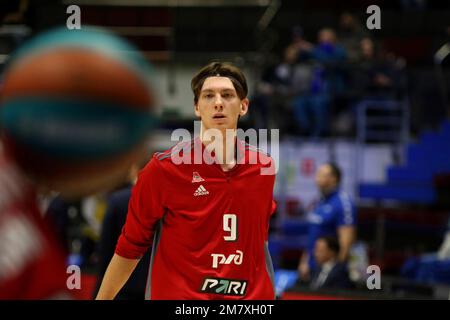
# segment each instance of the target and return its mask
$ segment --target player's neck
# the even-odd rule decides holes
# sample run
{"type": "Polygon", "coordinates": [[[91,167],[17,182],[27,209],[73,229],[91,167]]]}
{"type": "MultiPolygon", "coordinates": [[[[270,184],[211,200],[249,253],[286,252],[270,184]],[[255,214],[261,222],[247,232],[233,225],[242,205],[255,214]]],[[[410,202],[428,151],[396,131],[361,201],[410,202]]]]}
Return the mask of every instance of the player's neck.
{"type": "Polygon", "coordinates": [[[202,128],[200,138],[203,144],[207,150],[215,153],[215,157],[222,168],[222,170],[227,171],[231,170],[236,164],[236,129],[226,129],[220,130],[221,134],[221,139],[216,140],[211,138],[211,134],[202,128]]]}

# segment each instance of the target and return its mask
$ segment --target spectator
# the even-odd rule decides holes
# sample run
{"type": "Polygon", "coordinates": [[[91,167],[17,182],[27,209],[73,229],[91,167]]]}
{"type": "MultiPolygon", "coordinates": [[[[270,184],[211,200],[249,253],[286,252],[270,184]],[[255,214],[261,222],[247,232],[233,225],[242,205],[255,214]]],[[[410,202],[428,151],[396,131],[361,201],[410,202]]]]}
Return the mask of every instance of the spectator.
{"type": "Polygon", "coordinates": [[[318,36],[318,44],[313,49],[311,54],[313,59],[322,64],[332,66],[336,66],[341,63],[347,59],[347,54],[344,47],[338,42],[335,31],[330,28],[324,28],[319,31],[318,36]]]}
{"type": "Polygon", "coordinates": [[[308,59],[308,57],[309,53],[313,50],[314,46],[304,38],[303,29],[299,26],[295,26],[292,30],[292,41],[290,45],[291,46],[295,48],[297,50],[298,54],[297,60],[301,62],[302,61],[308,59]]]}
{"type": "Polygon", "coordinates": [[[385,53],[378,54],[376,50],[374,42],[369,38],[363,38],[360,43],[360,56],[358,60],[358,65],[354,80],[354,85],[357,89],[362,97],[379,98],[388,98],[392,99],[397,98],[404,86],[404,79],[402,73],[404,65],[402,59],[396,60],[391,54],[385,53]]]}
{"type": "MultiPolygon", "coordinates": [[[[284,51],[283,61],[274,67],[268,68],[264,73],[261,81],[257,87],[257,92],[252,99],[252,108],[250,108],[257,129],[270,127],[269,120],[274,113],[271,109],[278,109],[277,114],[284,114],[279,109],[283,109],[292,95],[292,82],[296,63],[298,56],[298,48],[293,45],[289,45],[284,51]]],[[[279,123],[282,119],[277,119],[279,123]]],[[[276,125],[277,128],[282,126],[276,125]]]]}
{"type": "Polygon", "coordinates": [[[348,273],[347,266],[343,263],[338,261],[338,257],[340,249],[339,247],[339,243],[335,237],[321,237],[315,242],[314,255],[318,266],[317,270],[313,273],[310,285],[311,289],[321,289],[325,288],[330,289],[345,289],[353,287],[348,273]]]}
{"type": "Polygon", "coordinates": [[[361,25],[361,24],[355,16],[348,12],[345,12],[340,15],[339,22],[338,37],[341,44],[345,50],[347,54],[349,61],[353,62],[357,60],[359,56],[360,43],[362,39],[368,36],[368,34],[361,25]]]}
{"type": "Polygon", "coordinates": [[[297,121],[304,133],[311,136],[316,137],[325,135],[328,128],[328,118],[331,100],[338,94],[344,92],[345,87],[344,83],[345,78],[343,65],[346,60],[346,53],[342,46],[338,44],[334,30],[326,28],[319,30],[318,39],[318,43],[316,47],[310,51],[310,57],[314,63],[312,71],[309,93],[299,95],[294,99],[293,104],[294,113],[297,121]]]}
{"type": "Polygon", "coordinates": [[[316,182],[322,196],[319,202],[313,211],[308,214],[307,219],[309,223],[308,238],[308,242],[307,247],[301,258],[298,268],[300,274],[300,278],[305,281],[310,280],[310,277],[317,267],[317,263],[314,257],[314,248],[318,239],[325,236],[332,236],[337,237],[340,248],[338,256],[338,261],[342,263],[347,263],[350,254],[350,250],[356,238],[356,213],[354,205],[348,195],[339,191],[339,186],[341,179],[341,171],[334,163],[328,163],[321,166],[318,170],[316,176],[316,182]]]}

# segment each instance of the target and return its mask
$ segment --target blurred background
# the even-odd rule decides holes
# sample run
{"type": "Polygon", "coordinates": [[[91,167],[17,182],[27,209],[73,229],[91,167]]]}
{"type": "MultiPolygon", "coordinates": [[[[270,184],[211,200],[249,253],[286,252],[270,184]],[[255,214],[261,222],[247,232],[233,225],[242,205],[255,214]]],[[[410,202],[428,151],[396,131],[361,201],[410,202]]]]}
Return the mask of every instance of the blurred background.
{"type": "MultiPolygon", "coordinates": [[[[249,82],[250,114],[241,119],[240,128],[280,129],[280,153],[275,195],[278,207],[271,226],[269,243],[275,270],[277,295],[283,299],[375,298],[394,299],[414,298],[450,299],[450,135],[449,106],[450,72],[447,56],[450,52],[450,3],[429,0],[361,1],[201,0],[110,0],[30,1],[2,1],[0,5],[0,74],[9,56],[21,43],[35,34],[55,26],[66,25],[68,5],[77,4],[81,10],[81,26],[96,25],[106,27],[135,44],[154,65],[160,98],[161,127],[153,136],[152,151],[165,150],[175,143],[169,140],[172,130],[179,128],[193,129],[193,97],[190,87],[191,76],[202,66],[214,60],[230,61],[243,69],[249,82]],[[315,179],[318,168],[328,162],[336,163],[342,172],[341,189],[347,193],[355,204],[357,237],[349,262],[352,288],[313,288],[298,281],[297,265],[307,245],[309,222],[307,216],[316,207],[320,194],[315,179]],[[370,30],[366,27],[367,7],[374,4],[381,8],[381,29],[370,30]],[[381,268],[381,289],[368,290],[365,280],[372,274],[365,271],[370,264],[381,268]]],[[[121,218],[106,218],[113,212],[126,210],[118,204],[130,194],[122,192],[118,195],[100,194],[70,203],[56,197],[43,199],[42,207],[54,220],[69,257],[68,263],[81,265],[84,277],[83,295],[86,299],[91,297],[110,257],[121,226],[121,218]],[[104,225],[114,225],[116,229],[105,231],[104,225]]],[[[132,184],[135,171],[124,185],[132,184]]]]}

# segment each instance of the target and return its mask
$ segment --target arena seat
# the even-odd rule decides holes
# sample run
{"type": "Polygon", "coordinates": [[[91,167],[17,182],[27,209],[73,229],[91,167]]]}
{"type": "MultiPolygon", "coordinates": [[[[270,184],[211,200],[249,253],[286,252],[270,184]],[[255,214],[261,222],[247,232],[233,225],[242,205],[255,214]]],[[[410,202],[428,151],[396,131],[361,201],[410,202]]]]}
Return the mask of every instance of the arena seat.
{"type": "Polygon", "coordinates": [[[359,189],[360,197],[381,200],[386,199],[397,200],[411,203],[434,204],[437,200],[436,189],[433,180],[435,176],[450,172],[450,122],[445,121],[438,132],[428,132],[422,133],[418,142],[407,146],[405,164],[400,166],[393,166],[387,169],[387,182],[384,184],[361,184],[359,189]]]}

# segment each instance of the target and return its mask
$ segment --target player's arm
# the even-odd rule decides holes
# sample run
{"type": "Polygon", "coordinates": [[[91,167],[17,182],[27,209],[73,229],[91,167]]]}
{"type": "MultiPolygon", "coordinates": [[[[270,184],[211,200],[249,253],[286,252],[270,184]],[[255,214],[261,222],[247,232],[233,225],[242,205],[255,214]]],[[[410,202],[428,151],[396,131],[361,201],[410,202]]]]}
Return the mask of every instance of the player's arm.
{"type": "Polygon", "coordinates": [[[140,172],[136,185],[133,188],[129,203],[126,221],[116,247],[114,256],[108,266],[98,293],[97,299],[113,299],[124,285],[137,265],[140,259],[145,253],[151,245],[157,222],[164,216],[164,202],[162,190],[166,180],[159,166],[157,159],[152,159],[148,165],[140,172]]]}
{"type": "Polygon", "coordinates": [[[140,259],[129,259],[122,257],[115,253],[109,264],[101,284],[99,291],[97,295],[96,300],[110,300],[114,299],[117,294],[120,290],[125,284],[128,279],[138,263],[140,259]]]}
{"type": "Polygon", "coordinates": [[[345,226],[340,226],[338,229],[338,240],[340,245],[339,260],[339,261],[343,262],[347,261],[349,256],[350,250],[356,238],[356,230],[355,226],[351,225],[343,225],[345,226]]]}

